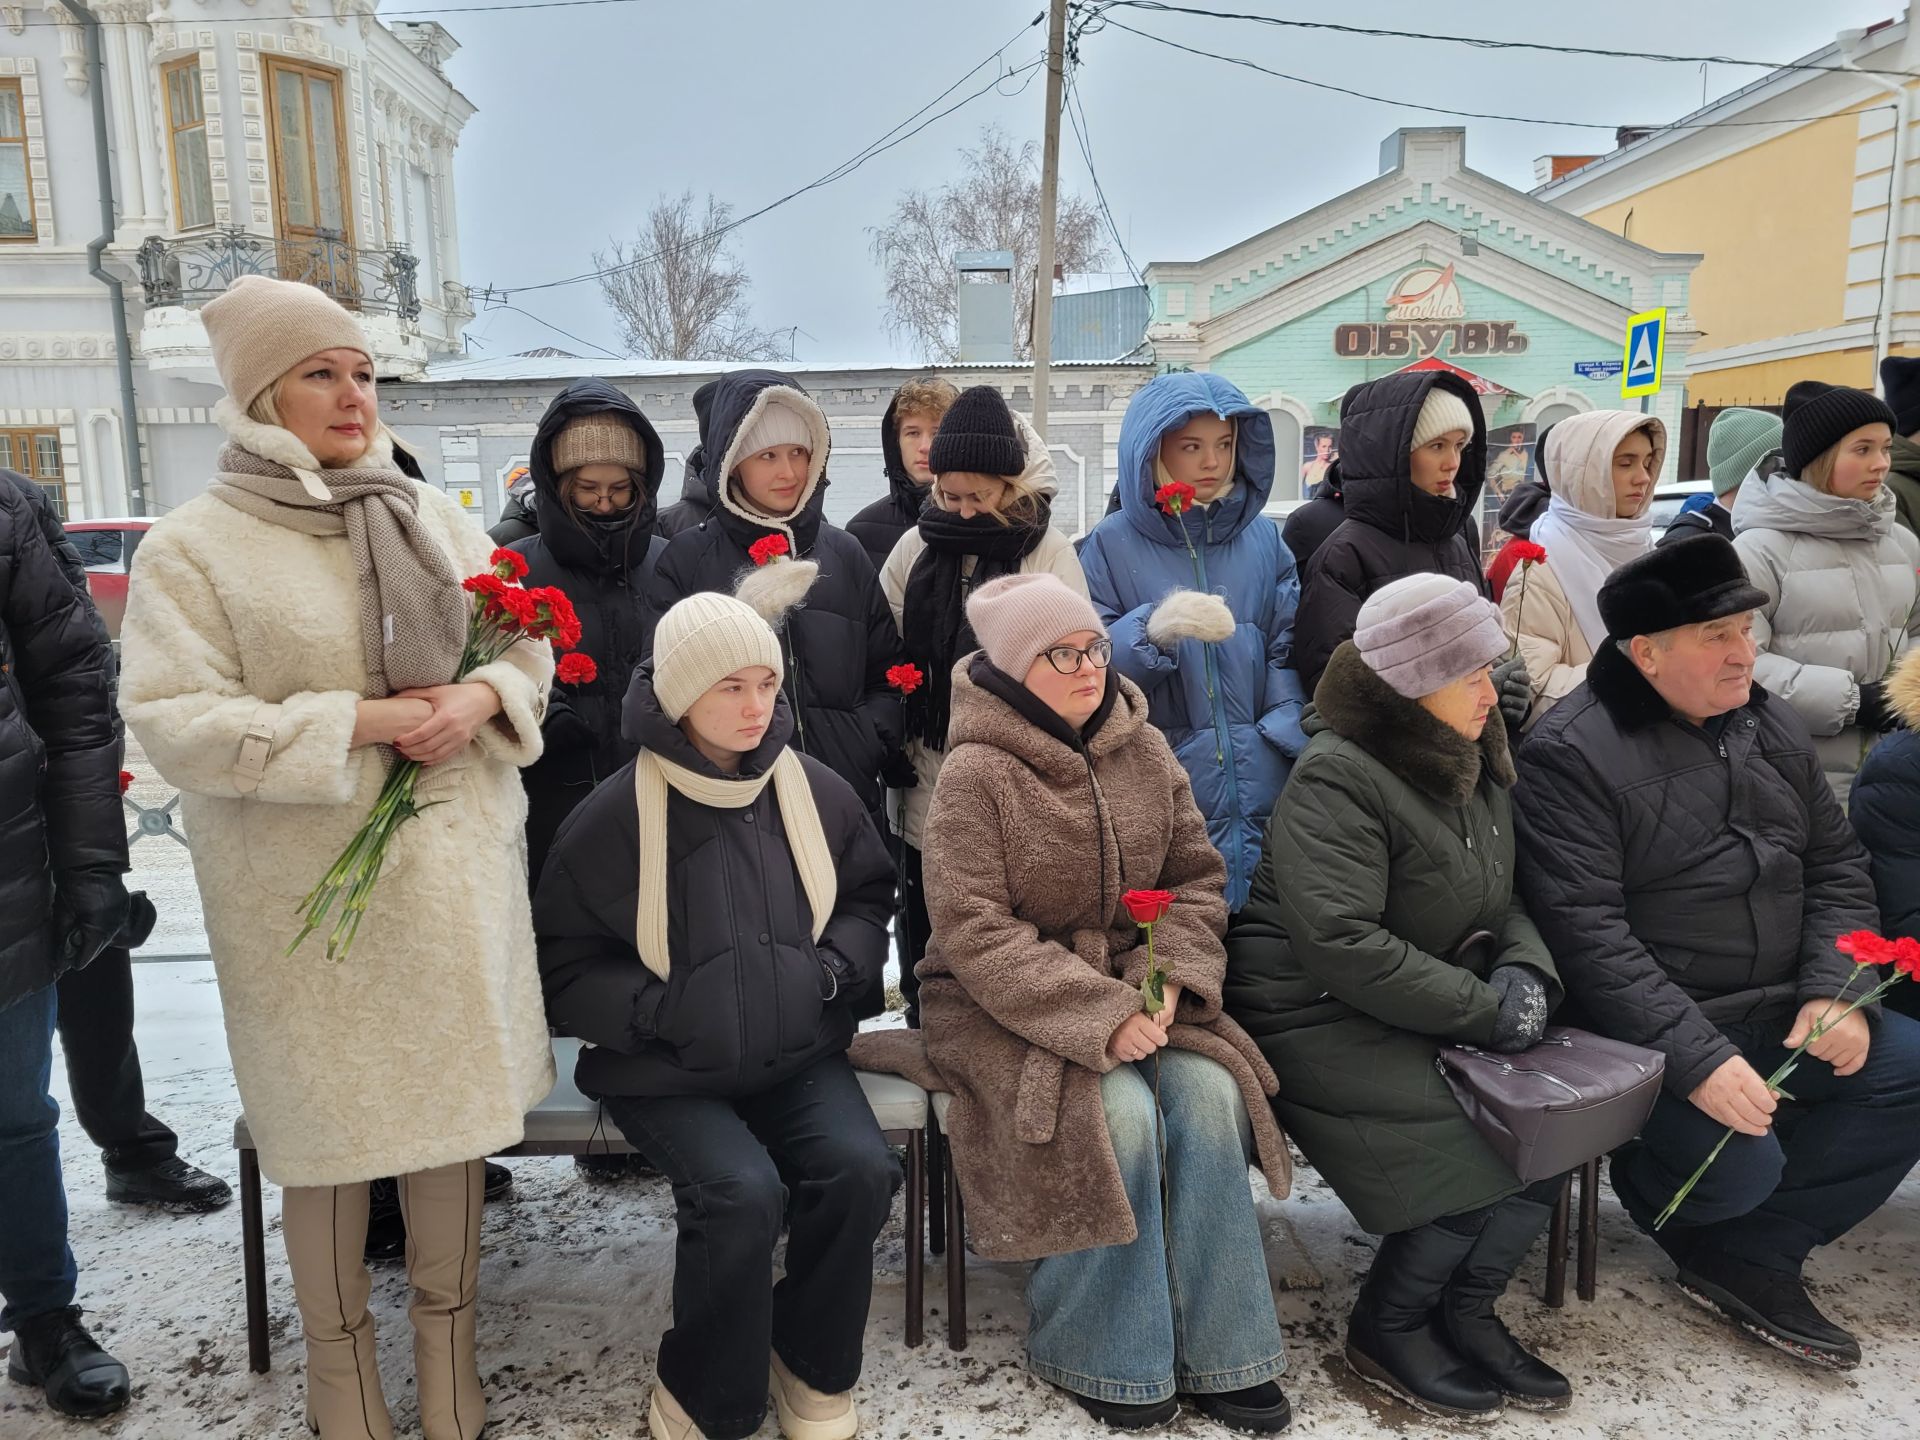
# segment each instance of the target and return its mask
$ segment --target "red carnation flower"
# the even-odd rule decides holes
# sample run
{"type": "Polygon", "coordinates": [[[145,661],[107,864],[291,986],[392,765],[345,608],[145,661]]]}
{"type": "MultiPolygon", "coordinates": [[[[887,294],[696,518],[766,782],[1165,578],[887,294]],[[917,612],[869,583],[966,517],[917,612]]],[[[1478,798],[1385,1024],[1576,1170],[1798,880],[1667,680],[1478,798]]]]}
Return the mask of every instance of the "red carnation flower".
{"type": "Polygon", "coordinates": [[[490,560],[494,573],[507,580],[517,581],[523,579],[529,572],[528,563],[521,554],[501,546],[493,551],[490,560]]]}
{"type": "Polygon", "coordinates": [[[1897,970],[1911,979],[1920,977],[1920,941],[1912,937],[1902,937],[1892,943],[1894,963],[1897,970]]]}
{"type": "Polygon", "coordinates": [[[130,771],[122,769],[119,773],[119,791],[124,796],[129,790],[136,776],[130,771]]]}
{"type": "Polygon", "coordinates": [[[1544,547],[1530,540],[1516,539],[1509,548],[1509,553],[1517,564],[1532,564],[1547,560],[1547,553],[1544,547]]]}
{"type": "Polygon", "coordinates": [[[923,683],[924,675],[916,666],[909,663],[892,666],[886,671],[886,678],[889,685],[898,690],[904,695],[909,695],[923,683]]]}
{"type": "Polygon", "coordinates": [[[1198,496],[1195,487],[1184,481],[1171,481],[1157,488],[1155,495],[1156,504],[1168,514],[1176,516],[1191,508],[1198,496]]]}
{"type": "Polygon", "coordinates": [[[498,597],[509,587],[506,579],[494,572],[484,572],[467,577],[462,582],[462,588],[467,592],[487,596],[498,597]]]}
{"type": "Polygon", "coordinates": [[[1896,959],[1897,947],[1894,943],[1869,930],[1858,930],[1841,936],[1836,942],[1836,949],[1853,960],[1854,964],[1859,966],[1888,964],[1896,959]]]}
{"type": "Polygon", "coordinates": [[[572,685],[589,684],[597,678],[597,666],[590,656],[578,651],[561,656],[556,666],[555,679],[560,683],[572,685]]]}
{"type": "Polygon", "coordinates": [[[1159,889],[1131,889],[1123,894],[1122,900],[1132,919],[1139,925],[1146,926],[1155,923],[1167,913],[1176,898],[1173,892],[1159,889]]]}
{"type": "Polygon", "coordinates": [[[764,566],[776,558],[790,555],[791,546],[785,535],[776,533],[765,536],[749,547],[749,555],[756,566],[764,566]]]}

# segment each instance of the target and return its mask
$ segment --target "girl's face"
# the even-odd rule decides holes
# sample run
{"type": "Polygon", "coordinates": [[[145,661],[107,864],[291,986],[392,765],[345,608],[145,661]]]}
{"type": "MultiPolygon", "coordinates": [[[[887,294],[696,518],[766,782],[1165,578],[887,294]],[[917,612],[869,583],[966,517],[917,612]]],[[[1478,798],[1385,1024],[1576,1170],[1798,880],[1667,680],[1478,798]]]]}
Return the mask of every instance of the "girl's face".
{"type": "Polygon", "coordinates": [[[599,516],[609,516],[631,509],[638,493],[631,473],[622,464],[596,463],[578,467],[569,478],[567,495],[570,504],[578,511],[599,516]]]}
{"type": "Polygon", "coordinates": [[[337,348],[316,353],[293,367],[278,380],[273,400],[283,427],[301,441],[323,467],[338,468],[350,465],[366,454],[378,422],[373,369],[368,357],[355,349],[337,348]]]}
{"type": "Polygon", "coordinates": [[[1616,518],[1634,519],[1644,512],[1652,497],[1655,477],[1653,471],[1655,452],[1652,440],[1643,429],[1628,435],[1615,449],[1612,464],[1612,479],[1616,518]]]}
{"type": "Polygon", "coordinates": [[[736,768],[739,756],[753,751],[764,738],[774,711],[781,684],[771,669],[757,665],[734,672],[706,690],[681,717],[680,727],[701,753],[724,768],[736,768]]]}
{"type": "Polygon", "coordinates": [[[1033,659],[1024,678],[1024,686],[1076,730],[1085,724],[1099,707],[1108,686],[1107,666],[1111,658],[1110,642],[1097,631],[1081,631],[1062,637],[1033,659]],[[1098,648],[1104,660],[1090,654],[1072,653],[1098,648]],[[1072,667],[1063,674],[1062,666],[1072,667]]]}
{"type": "Polygon", "coordinates": [[[1829,492],[1836,497],[1872,501],[1883,486],[1891,466],[1892,431],[1883,423],[1874,423],[1855,430],[1844,436],[1836,448],[1829,492]]]}
{"type": "Polygon", "coordinates": [[[1455,485],[1464,452],[1471,438],[1466,431],[1453,430],[1411,451],[1411,481],[1419,491],[1443,498],[1452,498],[1455,494],[1455,485]]]}
{"type": "Polygon", "coordinates": [[[1215,499],[1232,478],[1234,470],[1235,424],[1216,415],[1201,413],[1192,417],[1180,427],[1163,435],[1159,448],[1159,457],[1170,478],[1193,486],[1197,502],[1203,504],[1215,499]]]}
{"type": "Polygon", "coordinates": [[[934,483],[933,493],[937,507],[967,520],[979,515],[997,514],[1008,490],[1005,480],[999,477],[963,472],[955,472],[938,477],[934,483]]]}
{"type": "Polygon", "coordinates": [[[778,518],[790,516],[798,506],[807,482],[810,463],[810,449],[804,445],[782,444],[742,458],[735,467],[735,477],[747,501],[759,513],[778,518]]]}

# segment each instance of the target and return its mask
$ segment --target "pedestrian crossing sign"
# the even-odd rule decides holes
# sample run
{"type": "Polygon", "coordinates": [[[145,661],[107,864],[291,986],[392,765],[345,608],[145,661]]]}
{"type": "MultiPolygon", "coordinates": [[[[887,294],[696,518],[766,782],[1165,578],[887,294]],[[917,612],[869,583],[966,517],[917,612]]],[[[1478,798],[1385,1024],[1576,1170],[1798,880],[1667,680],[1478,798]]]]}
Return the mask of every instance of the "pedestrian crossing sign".
{"type": "Polygon", "coordinates": [[[1667,309],[1662,307],[1632,316],[1627,323],[1621,395],[1629,399],[1656,394],[1660,390],[1663,371],[1667,309]]]}

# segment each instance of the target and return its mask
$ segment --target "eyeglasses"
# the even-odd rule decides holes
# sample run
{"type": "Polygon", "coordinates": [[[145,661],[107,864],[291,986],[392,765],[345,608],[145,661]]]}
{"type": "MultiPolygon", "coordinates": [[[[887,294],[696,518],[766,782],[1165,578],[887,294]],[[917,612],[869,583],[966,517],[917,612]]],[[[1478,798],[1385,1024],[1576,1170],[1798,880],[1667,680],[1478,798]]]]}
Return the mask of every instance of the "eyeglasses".
{"type": "Polygon", "coordinates": [[[1106,669],[1110,662],[1112,653],[1112,643],[1106,639],[1101,639],[1084,648],[1062,645],[1053,647],[1042,653],[1052,667],[1060,674],[1069,676],[1078,672],[1084,659],[1090,660],[1096,669],[1106,669]]]}

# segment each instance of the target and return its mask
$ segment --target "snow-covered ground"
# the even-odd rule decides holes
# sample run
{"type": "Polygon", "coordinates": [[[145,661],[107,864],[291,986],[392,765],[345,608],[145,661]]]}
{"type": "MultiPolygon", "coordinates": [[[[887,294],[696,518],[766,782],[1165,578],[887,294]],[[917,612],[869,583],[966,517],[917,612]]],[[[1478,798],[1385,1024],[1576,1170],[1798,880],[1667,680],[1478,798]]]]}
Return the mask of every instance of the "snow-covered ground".
{"type": "MultiPolygon", "coordinates": [[[[1920,1337],[1919,1180],[1910,1180],[1880,1216],[1814,1260],[1809,1275],[1822,1306],[1863,1336],[1868,1362],[1849,1376],[1825,1376],[1734,1334],[1692,1306],[1670,1282],[1659,1254],[1605,1197],[1598,1301],[1553,1312],[1542,1306],[1543,1247],[1538,1247],[1503,1307],[1512,1327],[1574,1378],[1578,1397],[1570,1412],[1547,1418],[1512,1411],[1497,1424],[1504,1432],[1617,1440],[1912,1435],[1920,1424],[1920,1393],[1908,1364],[1920,1337]]],[[[602,1186],[580,1180],[569,1160],[515,1160],[512,1198],[487,1209],[480,1353],[491,1403],[490,1440],[642,1436],[654,1345],[668,1318],[673,1241],[671,1196],[661,1180],[602,1186]]],[[[97,1434],[158,1439],[300,1437],[302,1349],[278,1228],[278,1192],[266,1190],[273,1372],[255,1377],[246,1368],[238,1207],[199,1218],[148,1215],[107,1206],[95,1154],[70,1117],[61,1127],[83,1301],[98,1334],[134,1371],[134,1404],[97,1434]]],[[[1067,1399],[1022,1369],[1023,1267],[970,1263],[971,1348],[957,1355],[944,1347],[945,1287],[937,1262],[928,1267],[928,1344],[914,1351],[904,1345],[902,1220],[899,1205],[875,1253],[878,1276],[860,1398],[866,1436],[969,1440],[1106,1436],[1067,1399]]],[[[1260,1198],[1277,1307],[1288,1337],[1296,1433],[1313,1436],[1422,1435],[1447,1431],[1381,1399],[1352,1379],[1339,1358],[1344,1318],[1373,1243],[1304,1166],[1292,1199],[1260,1198]]],[[[181,1132],[184,1155],[234,1181],[232,1124],[237,1113],[211,964],[171,960],[135,966],[150,1109],[181,1132]]],[[[136,885],[168,897],[154,954],[190,954],[198,929],[185,850],[167,839],[135,845],[136,885]]],[[[416,1434],[402,1272],[379,1270],[374,1291],[388,1396],[401,1434],[416,1434]]],[[[48,1412],[33,1391],[0,1384],[0,1438],[50,1440],[89,1432],[48,1412]]],[[[1187,1438],[1228,1434],[1188,1413],[1170,1431],[1187,1438]]]]}

